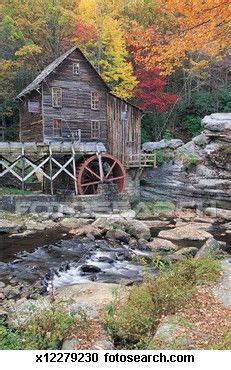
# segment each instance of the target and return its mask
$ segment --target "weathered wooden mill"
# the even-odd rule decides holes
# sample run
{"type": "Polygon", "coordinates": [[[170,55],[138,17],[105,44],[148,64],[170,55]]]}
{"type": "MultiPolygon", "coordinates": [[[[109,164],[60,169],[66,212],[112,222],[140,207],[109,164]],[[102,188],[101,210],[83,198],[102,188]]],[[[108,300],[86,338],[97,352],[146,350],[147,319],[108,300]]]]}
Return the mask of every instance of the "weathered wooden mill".
{"type": "MultiPolygon", "coordinates": [[[[1,168],[0,177],[2,182],[7,175],[15,176],[24,189],[25,182],[36,174],[43,178],[44,183],[48,184],[52,194],[58,189],[70,189],[81,195],[96,194],[99,190],[99,185],[113,183],[119,193],[125,192],[127,184],[127,178],[130,172],[139,170],[143,167],[155,166],[155,155],[146,155],[141,153],[141,110],[135,106],[113,95],[109,88],[79,48],[73,47],[45,68],[17,97],[19,104],[20,128],[20,142],[0,142],[1,168]]],[[[44,191],[48,189],[45,185],[44,191]]]]}

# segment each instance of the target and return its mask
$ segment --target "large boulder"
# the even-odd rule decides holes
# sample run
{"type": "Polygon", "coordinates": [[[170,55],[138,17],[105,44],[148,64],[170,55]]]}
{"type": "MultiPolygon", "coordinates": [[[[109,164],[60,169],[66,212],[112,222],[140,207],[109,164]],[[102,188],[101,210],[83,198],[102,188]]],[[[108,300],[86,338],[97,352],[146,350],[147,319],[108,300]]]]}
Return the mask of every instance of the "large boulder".
{"type": "Polygon", "coordinates": [[[92,235],[95,237],[99,237],[103,236],[104,232],[104,230],[93,226],[94,225],[84,225],[79,228],[73,229],[71,229],[69,233],[78,237],[82,237],[92,235]]]}
{"type": "Polygon", "coordinates": [[[95,228],[103,229],[105,233],[109,230],[110,230],[114,228],[119,229],[117,228],[123,229],[125,226],[127,222],[124,218],[119,215],[117,216],[118,215],[111,216],[113,215],[108,215],[106,216],[97,218],[92,224],[92,226],[97,227],[95,228]]]}
{"type": "Polygon", "coordinates": [[[20,223],[8,221],[8,220],[3,219],[1,220],[0,221],[0,233],[15,233],[19,231],[22,227],[22,225],[20,223]]]}
{"type": "Polygon", "coordinates": [[[177,247],[177,246],[170,241],[165,239],[155,238],[150,242],[148,244],[148,248],[152,250],[153,251],[168,252],[172,251],[173,252],[180,248],[177,247]]]}
{"type": "Polygon", "coordinates": [[[173,317],[168,317],[162,320],[157,328],[156,332],[150,344],[148,349],[155,349],[155,342],[162,342],[164,349],[170,345],[178,346],[183,346],[190,345],[191,341],[189,334],[187,332],[190,327],[190,323],[185,320],[179,316],[171,316],[173,317]],[[154,348],[151,347],[154,346],[154,348]]]}
{"type": "Polygon", "coordinates": [[[218,218],[223,219],[229,221],[231,221],[231,210],[228,210],[216,208],[210,207],[211,208],[206,208],[205,213],[207,215],[213,218],[218,218]]]}
{"type": "Polygon", "coordinates": [[[128,233],[122,230],[110,229],[106,234],[106,238],[110,240],[115,240],[120,241],[125,243],[129,243],[129,241],[131,237],[128,233]]]}
{"type": "Polygon", "coordinates": [[[143,152],[144,151],[148,152],[156,150],[169,148],[171,149],[175,149],[183,145],[184,144],[182,140],[180,139],[173,139],[169,140],[163,139],[163,140],[156,142],[147,142],[142,145],[143,152]]]}
{"type": "Polygon", "coordinates": [[[60,221],[60,225],[63,227],[71,229],[75,229],[83,227],[85,225],[87,225],[92,222],[92,220],[79,218],[71,217],[69,218],[65,218],[60,221]]]}
{"type": "Polygon", "coordinates": [[[198,252],[198,248],[194,247],[184,247],[186,248],[182,248],[175,252],[174,255],[179,256],[191,257],[192,256],[194,257],[198,252]]]}
{"type": "Polygon", "coordinates": [[[184,226],[175,228],[170,230],[162,230],[158,235],[158,237],[165,239],[172,240],[182,240],[201,241],[205,241],[211,237],[212,237],[212,235],[206,231],[201,229],[198,229],[191,224],[184,226]]]}
{"type": "Polygon", "coordinates": [[[142,147],[143,151],[147,151],[148,152],[156,150],[163,149],[167,147],[167,140],[163,140],[165,139],[162,140],[157,142],[147,142],[142,145],[142,147]]]}
{"type": "Polygon", "coordinates": [[[175,149],[180,147],[180,146],[184,145],[183,141],[180,139],[170,139],[172,140],[168,140],[167,143],[167,147],[172,148],[170,149],[175,149]]]}
{"type": "Polygon", "coordinates": [[[223,243],[218,241],[212,237],[213,238],[209,238],[205,243],[199,250],[196,254],[195,257],[196,259],[201,258],[208,256],[211,256],[217,254],[219,251],[221,246],[223,246],[223,243]]]}
{"type": "Polygon", "coordinates": [[[142,239],[149,240],[151,237],[151,235],[149,227],[142,222],[138,220],[130,220],[132,221],[127,221],[127,223],[125,227],[127,233],[128,233],[132,236],[138,239],[142,239]]]}
{"type": "Polygon", "coordinates": [[[215,113],[208,116],[205,116],[202,121],[202,127],[208,130],[213,131],[217,131],[222,132],[227,130],[231,130],[231,113],[215,113]]]}

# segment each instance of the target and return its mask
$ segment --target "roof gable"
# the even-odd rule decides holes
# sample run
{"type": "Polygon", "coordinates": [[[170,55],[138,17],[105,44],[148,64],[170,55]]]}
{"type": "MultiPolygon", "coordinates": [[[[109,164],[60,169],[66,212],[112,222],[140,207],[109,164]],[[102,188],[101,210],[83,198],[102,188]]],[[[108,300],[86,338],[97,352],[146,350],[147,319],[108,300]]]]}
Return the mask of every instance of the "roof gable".
{"type": "Polygon", "coordinates": [[[37,90],[42,82],[60,65],[65,61],[67,57],[75,51],[78,50],[78,51],[83,57],[90,66],[94,72],[96,74],[97,74],[100,79],[108,90],[109,91],[111,90],[93,66],[82,52],[77,46],[74,46],[65,53],[56,59],[45,68],[32,82],[17,95],[16,99],[20,99],[21,98],[27,94],[33,92],[31,91],[37,90]]]}

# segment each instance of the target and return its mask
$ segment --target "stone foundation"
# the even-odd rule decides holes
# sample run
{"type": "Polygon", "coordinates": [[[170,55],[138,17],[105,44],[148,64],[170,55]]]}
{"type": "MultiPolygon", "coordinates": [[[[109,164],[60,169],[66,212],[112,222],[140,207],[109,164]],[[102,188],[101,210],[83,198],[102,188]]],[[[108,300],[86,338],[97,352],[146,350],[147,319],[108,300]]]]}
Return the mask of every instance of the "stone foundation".
{"type": "Polygon", "coordinates": [[[111,200],[107,199],[104,195],[100,194],[96,195],[81,196],[63,195],[44,195],[31,195],[23,196],[19,195],[11,196],[4,196],[0,197],[0,211],[5,211],[13,213],[19,213],[23,214],[32,213],[53,213],[60,212],[60,207],[64,206],[69,207],[82,214],[86,213],[90,215],[94,213],[119,213],[130,209],[130,204],[126,196],[122,196],[118,195],[117,199],[111,200]]]}

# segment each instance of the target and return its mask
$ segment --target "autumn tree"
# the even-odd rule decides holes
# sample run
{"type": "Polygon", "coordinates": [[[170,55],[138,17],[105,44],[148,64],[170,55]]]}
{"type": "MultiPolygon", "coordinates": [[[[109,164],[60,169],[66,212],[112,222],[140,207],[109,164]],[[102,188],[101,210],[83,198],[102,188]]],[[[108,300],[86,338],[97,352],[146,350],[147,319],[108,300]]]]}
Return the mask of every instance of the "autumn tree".
{"type": "Polygon", "coordinates": [[[121,98],[127,99],[132,97],[132,93],[136,85],[136,79],[133,72],[132,64],[128,59],[129,55],[127,50],[124,32],[122,23],[116,16],[119,10],[118,3],[113,0],[113,3],[102,0],[85,0],[79,2],[76,39],[76,43],[81,46],[86,53],[92,63],[108,85],[112,88],[112,92],[121,98]],[[85,30],[93,30],[93,33],[83,45],[83,32],[79,33],[79,24],[80,21],[85,30]]]}

